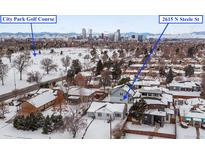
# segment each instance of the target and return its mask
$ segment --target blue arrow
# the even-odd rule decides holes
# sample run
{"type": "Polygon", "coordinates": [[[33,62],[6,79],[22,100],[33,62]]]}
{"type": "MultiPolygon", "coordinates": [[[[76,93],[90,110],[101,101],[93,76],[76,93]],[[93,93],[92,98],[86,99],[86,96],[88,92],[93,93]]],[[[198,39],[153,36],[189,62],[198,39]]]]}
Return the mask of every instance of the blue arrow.
{"type": "Polygon", "coordinates": [[[36,56],[35,43],[33,30],[32,23],[30,24],[31,26],[31,30],[32,40],[32,44],[33,54],[34,58],[36,56]]]}
{"type": "Polygon", "coordinates": [[[161,40],[161,38],[163,35],[169,24],[169,22],[165,27],[164,29],[155,43],[153,47],[148,55],[145,60],[142,66],[135,77],[132,83],[129,87],[128,91],[123,95],[123,100],[126,100],[128,97],[128,95],[134,84],[137,80],[141,72],[144,68],[146,64],[150,58],[157,46],[161,40]]]}

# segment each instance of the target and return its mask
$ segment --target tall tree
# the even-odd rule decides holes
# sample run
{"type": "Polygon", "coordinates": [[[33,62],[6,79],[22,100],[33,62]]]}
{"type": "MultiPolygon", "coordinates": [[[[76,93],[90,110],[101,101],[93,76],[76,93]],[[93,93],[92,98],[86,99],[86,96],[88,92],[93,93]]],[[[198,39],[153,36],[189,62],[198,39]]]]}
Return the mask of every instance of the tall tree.
{"type": "Polygon", "coordinates": [[[106,86],[110,86],[111,84],[111,76],[110,78],[111,72],[108,70],[103,70],[101,73],[101,83],[104,88],[104,91],[106,86]]]}
{"type": "Polygon", "coordinates": [[[61,59],[62,64],[65,69],[66,72],[68,68],[69,67],[71,58],[68,56],[64,57],[61,59]]]}
{"type": "Polygon", "coordinates": [[[144,116],[144,113],[147,107],[147,105],[144,100],[142,97],[139,101],[140,102],[136,101],[130,109],[129,112],[130,115],[140,123],[141,123],[142,120],[144,116]]]}
{"type": "Polygon", "coordinates": [[[100,59],[97,64],[96,71],[96,75],[99,75],[103,69],[103,65],[100,59]]]}
{"type": "Polygon", "coordinates": [[[34,72],[30,72],[27,74],[28,78],[27,81],[30,82],[36,82],[37,84],[40,83],[40,82],[42,78],[42,74],[41,76],[40,72],[36,71],[34,72]]]}
{"type": "Polygon", "coordinates": [[[204,100],[205,98],[205,74],[203,74],[202,77],[201,88],[202,86],[201,95],[201,96],[204,100]]]}
{"type": "Polygon", "coordinates": [[[184,69],[185,73],[185,77],[186,76],[192,77],[190,76],[194,75],[194,67],[193,67],[190,65],[186,66],[184,69]]]}
{"type": "Polygon", "coordinates": [[[3,118],[5,118],[5,114],[9,112],[8,107],[5,102],[0,102],[0,119],[3,118]]]}
{"type": "Polygon", "coordinates": [[[30,65],[30,61],[29,58],[27,54],[24,53],[19,55],[14,59],[13,63],[13,67],[14,67],[19,71],[20,75],[20,80],[22,80],[22,74],[24,70],[25,72],[26,68],[30,65]]]}
{"type": "Polygon", "coordinates": [[[187,52],[187,56],[191,58],[194,56],[194,47],[189,47],[187,52]]]}
{"type": "Polygon", "coordinates": [[[170,67],[170,69],[167,75],[166,82],[167,83],[171,83],[174,77],[172,69],[170,67]]]}
{"type": "Polygon", "coordinates": [[[2,82],[2,85],[4,85],[4,79],[7,75],[8,71],[8,65],[7,64],[3,64],[0,60],[0,78],[2,82]]]}
{"type": "Polygon", "coordinates": [[[48,75],[50,71],[53,70],[57,70],[58,65],[56,64],[54,64],[53,60],[49,58],[45,58],[41,61],[42,69],[44,69],[48,75]]]}
{"type": "Polygon", "coordinates": [[[72,64],[71,69],[73,69],[75,73],[76,74],[80,72],[81,72],[82,67],[80,62],[79,59],[76,59],[72,61],[72,64]]]}
{"type": "Polygon", "coordinates": [[[61,128],[62,131],[67,131],[71,133],[73,137],[74,138],[75,138],[77,134],[87,126],[87,124],[85,120],[86,119],[83,119],[79,113],[79,109],[77,107],[75,110],[73,109],[70,110],[70,114],[69,115],[64,117],[63,120],[63,126],[61,128]]]}
{"type": "Polygon", "coordinates": [[[113,79],[116,80],[120,79],[122,71],[121,72],[121,67],[119,66],[122,66],[118,64],[120,63],[115,63],[113,67],[112,74],[113,79]]]}

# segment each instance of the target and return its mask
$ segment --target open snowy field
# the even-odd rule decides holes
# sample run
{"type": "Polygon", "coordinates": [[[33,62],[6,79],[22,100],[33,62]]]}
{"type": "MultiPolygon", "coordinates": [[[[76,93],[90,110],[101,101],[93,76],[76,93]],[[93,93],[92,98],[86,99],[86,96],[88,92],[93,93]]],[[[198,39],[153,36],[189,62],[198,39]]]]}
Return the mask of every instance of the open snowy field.
{"type": "MultiPolygon", "coordinates": [[[[41,50],[41,54],[40,55],[38,50],[37,53],[36,57],[33,56],[32,51],[30,51],[30,55],[31,59],[30,58],[31,63],[29,67],[27,67],[26,71],[23,72],[23,78],[24,79],[20,80],[18,69],[17,71],[13,66],[12,68],[12,62],[10,63],[9,59],[6,57],[1,57],[2,61],[4,64],[8,64],[9,68],[8,74],[5,78],[5,84],[3,87],[0,83],[0,94],[2,94],[13,91],[15,88],[15,81],[16,83],[16,87],[17,89],[24,88],[31,85],[36,84],[34,83],[29,83],[25,80],[27,80],[27,73],[32,72],[39,71],[42,76],[42,80],[40,81],[47,81],[56,78],[60,77],[66,74],[65,69],[62,65],[61,59],[66,56],[68,56],[72,59],[70,63],[72,63],[72,60],[77,59],[81,62],[82,68],[83,69],[89,68],[95,66],[95,63],[93,63],[88,59],[84,59],[85,55],[89,55],[91,58],[90,51],[92,49],[86,48],[59,48],[55,49],[54,47],[54,53],[50,53],[51,49],[49,49],[41,50]],[[48,75],[41,67],[41,62],[44,58],[48,58],[53,59],[54,63],[58,65],[58,67],[57,71],[51,71],[48,75]],[[63,54],[60,54],[62,50],[63,54]]],[[[12,61],[20,54],[18,53],[14,53],[13,55],[12,53],[11,61],[12,61]]],[[[96,50],[97,54],[97,58],[100,58],[101,54],[101,50],[98,49],[96,50]]],[[[107,50],[108,51],[108,55],[110,58],[114,50],[107,50]]],[[[102,49],[105,50],[107,49],[102,49]]]]}

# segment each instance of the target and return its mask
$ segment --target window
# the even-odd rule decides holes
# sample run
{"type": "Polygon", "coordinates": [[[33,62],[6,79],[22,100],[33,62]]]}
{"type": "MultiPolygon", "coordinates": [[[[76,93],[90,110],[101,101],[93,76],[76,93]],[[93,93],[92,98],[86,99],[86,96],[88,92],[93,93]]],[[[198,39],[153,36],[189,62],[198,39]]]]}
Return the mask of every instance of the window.
{"type": "Polygon", "coordinates": [[[120,119],[121,115],[120,113],[119,113],[115,113],[115,117],[119,117],[120,119]]]}
{"type": "Polygon", "coordinates": [[[98,117],[102,117],[102,113],[98,113],[98,117]]]}

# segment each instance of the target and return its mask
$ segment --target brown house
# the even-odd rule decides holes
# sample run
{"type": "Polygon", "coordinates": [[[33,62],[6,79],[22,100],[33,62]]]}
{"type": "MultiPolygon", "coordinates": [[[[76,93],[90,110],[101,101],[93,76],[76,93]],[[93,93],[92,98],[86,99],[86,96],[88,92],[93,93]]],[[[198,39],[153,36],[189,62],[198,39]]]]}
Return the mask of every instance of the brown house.
{"type": "Polygon", "coordinates": [[[39,91],[29,98],[24,98],[20,104],[20,109],[18,113],[25,116],[31,113],[35,113],[36,112],[42,111],[52,106],[59,104],[63,102],[64,98],[63,92],[59,90],[45,89],[40,89],[39,91]]]}

